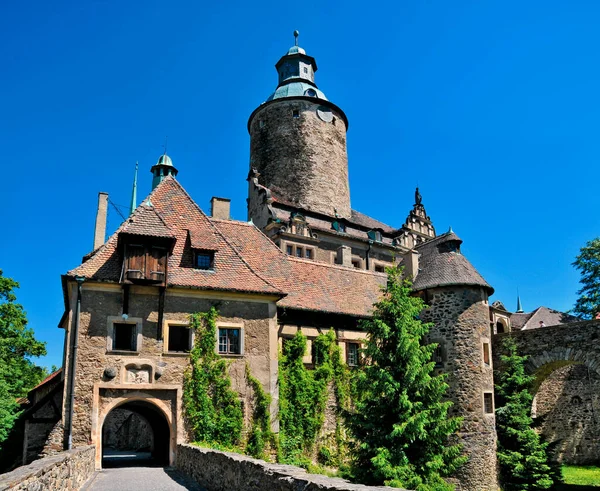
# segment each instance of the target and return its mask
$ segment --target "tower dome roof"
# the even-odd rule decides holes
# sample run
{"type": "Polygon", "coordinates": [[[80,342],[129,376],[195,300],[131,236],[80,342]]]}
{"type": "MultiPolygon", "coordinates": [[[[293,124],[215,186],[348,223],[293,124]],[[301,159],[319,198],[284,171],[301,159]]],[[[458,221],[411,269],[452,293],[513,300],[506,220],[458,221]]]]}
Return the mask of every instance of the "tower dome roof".
{"type": "Polygon", "coordinates": [[[277,99],[300,96],[315,97],[315,98],[327,101],[328,100],[324,93],[315,86],[316,85],[297,81],[278,86],[274,93],[273,93],[267,98],[266,102],[277,99]]]}
{"type": "Polygon", "coordinates": [[[173,164],[171,158],[165,153],[163,153],[158,159],[156,166],[157,165],[162,165],[173,166],[173,164]]]}
{"type": "Polygon", "coordinates": [[[294,46],[293,46],[288,50],[287,55],[300,54],[306,54],[306,51],[302,48],[296,45],[294,46]]]}

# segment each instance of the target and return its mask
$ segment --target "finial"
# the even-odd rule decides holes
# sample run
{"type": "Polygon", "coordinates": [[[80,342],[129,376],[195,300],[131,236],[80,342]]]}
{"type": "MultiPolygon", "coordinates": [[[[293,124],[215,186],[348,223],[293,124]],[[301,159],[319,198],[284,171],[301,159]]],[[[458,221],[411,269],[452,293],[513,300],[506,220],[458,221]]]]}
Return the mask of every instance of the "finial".
{"type": "Polygon", "coordinates": [[[137,185],[138,173],[139,163],[136,161],[133,184],[132,193],[131,203],[130,206],[130,214],[132,214],[135,210],[137,206],[137,185]]]}
{"type": "Polygon", "coordinates": [[[420,194],[418,185],[417,185],[415,193],[415,204],[417,205],[421,205],[422,203],[422,195],[420,194]]]}
{"type": "Polygon", "coordinates": [[[452,226],[450,226],[448,232],[447,232],[448,234],[453,233],[454,233],[453,228],[452,230],[452,226]]]}
{"type": "Polygon", "coordinates": [[[164,155],[168,154],[167,153],[167,150],[168,136],[165,136],[164,151],[164,155]]]}
{"type": "Polygon", "coordinates": [[[295,38],[295,46],[298,46],[298,41],[299,31],[297,30],[295,30],[293,34],[295,38]]]}

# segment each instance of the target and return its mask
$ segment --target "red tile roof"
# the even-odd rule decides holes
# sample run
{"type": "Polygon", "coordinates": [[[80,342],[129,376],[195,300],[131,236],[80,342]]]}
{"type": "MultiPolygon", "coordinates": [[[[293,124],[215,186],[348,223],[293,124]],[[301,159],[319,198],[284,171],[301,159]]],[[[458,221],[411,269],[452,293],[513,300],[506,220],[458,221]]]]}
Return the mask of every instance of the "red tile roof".
{"type": "Polygon", "coordinates": [[[287,256],[266,236],[252,224],[228,220],[211,220],[229,239],[236,249],[257,272],[288,294],[278,302],[279,306],[290,308],[362,316],[368,316],[381,291],[381,286],[385,285],[387,276],[383,274],[287,256]]]}
{"type": "Polygon", "coordinates": [[[168,285],[201,289],[234,291],[282,295],[283,293],[278,287],[264,279],[252,269],[244,259],[232,248],[227,239],[211,222],[174,178],[168,177],[157,186],[132,215],[112,236],[81,265],[68,272],[69,276],[81,276],[98,281],[119,282],[122,264],[122,255],[118,248],[118,237],[121,232],[128,233],[132,230],[137,234],[164,236],[166,229],[177,239],[168,263],[168,285]],[[216,250],[214,271],[194,269],[192,246],[216,250]],[[140,208],[152,208],[152,214],[147,211],[140,211],[140,208]]]}

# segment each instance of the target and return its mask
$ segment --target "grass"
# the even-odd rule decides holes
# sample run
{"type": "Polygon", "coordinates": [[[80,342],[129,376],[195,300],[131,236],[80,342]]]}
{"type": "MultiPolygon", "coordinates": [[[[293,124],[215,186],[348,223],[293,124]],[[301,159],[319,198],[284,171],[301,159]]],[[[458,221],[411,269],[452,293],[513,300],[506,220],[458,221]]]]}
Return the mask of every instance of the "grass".
{"type": "Polygon", "coordinates": [[[590,467],[568,466],[564,465],[563,468],[563,475],[565,483],[561,486],[557,487],[557,491],[592,491],[600,488],[600,467],[590,467]]]}

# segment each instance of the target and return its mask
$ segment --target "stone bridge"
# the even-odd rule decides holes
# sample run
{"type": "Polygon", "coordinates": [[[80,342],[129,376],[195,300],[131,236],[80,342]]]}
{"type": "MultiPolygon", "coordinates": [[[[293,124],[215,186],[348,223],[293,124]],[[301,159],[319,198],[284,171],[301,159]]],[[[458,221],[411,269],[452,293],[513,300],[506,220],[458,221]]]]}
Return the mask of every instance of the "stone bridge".
{"type": "Polygon", "coordinates": [[[519,354],[530,356],[526,364],[526,370],[537,377],[537,386],[553,371],[563,366],[573,364],[585,365],[588,369],[600,375],[600,320],[592,320],[533,329],[495,335],[493,341],[495,366],[499,366],[499,359],[502,349],[502,340],[509,335],[516,341],[519,354]]]}

